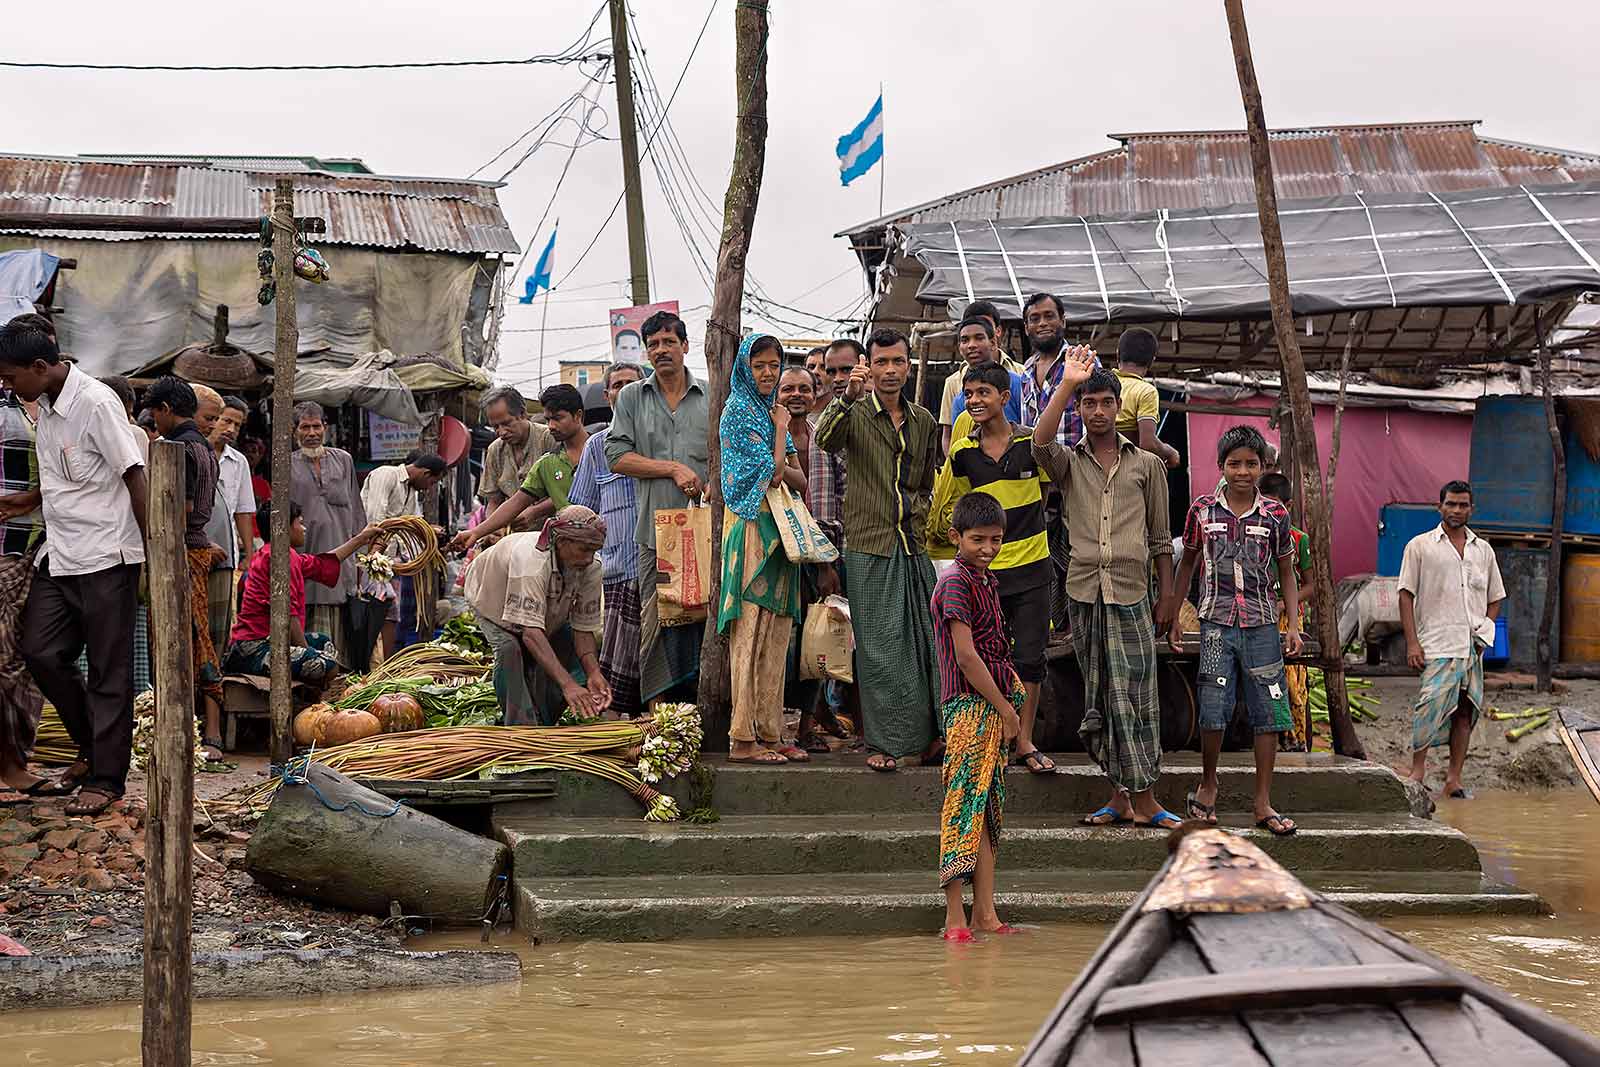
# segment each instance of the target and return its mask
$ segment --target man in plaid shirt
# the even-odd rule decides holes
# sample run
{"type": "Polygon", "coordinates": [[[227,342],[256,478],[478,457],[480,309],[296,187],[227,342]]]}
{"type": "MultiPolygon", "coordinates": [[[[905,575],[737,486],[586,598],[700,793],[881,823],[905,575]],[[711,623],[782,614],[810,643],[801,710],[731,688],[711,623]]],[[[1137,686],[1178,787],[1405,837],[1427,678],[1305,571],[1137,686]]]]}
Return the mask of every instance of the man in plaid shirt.
{"type": "MultiPolygon", "coordinates": [[[[1189,510],[1184,532],[1184,555],[1172,596],[1181,597],[1203,562],[1200,614],[1199,713],[1202,736],[1203,775],[1200,787],[1188,795],[1188,817],[1214,823],[1218,783],[1216,773],[1224,733],[1233,718],[1237,688],[1242,687],[1254,739],[1256,778],[1254,805],[1256,825],[1280,837],[1296,833],[1295,823],[1273,810],[1269,792],[1279,734],[1293,729],[1283,656],[1299,654],[1304,640],[1294,624],[1280,637],[1277,626],[1279,615],[1275,584],[1281,588],[1288,620],[1300,619],[1294,544],[1287,511],[1281,503],[1260,493],[1257,484],[1265,465],[1267,443],[1257,429],[1243,425],[1227,430],[1218,441],[1217,456],[1222,478],[1214,494],[1198,497],[1189,510]]],[[[1174,603],[1170,641],[1176,651],[1181,649],[1181,628],[1174,603]]]]}
{"type": "MultiPolygon", "coordinates": [[[[1064,305],[1056,295],[1040,292],[1029,297],[1022,309],[1024,328],[1032,353],[1025,364],[1021,394],[1021,424],[1030,427],[1039,425],[1042,414],[1062,383],[1067,351],[1064,326],[1064,305]]],[[[1059,490],[1052,489],[1045,499],[1045,514],[1054,578],[1052,585],[1051,622],[1054,629],[1067,629],[1067,600],[1065,584],[1069,558],[1069,548],[1059,490]]],[[[1075,403],[1069,400],[1056,437],[1057,443],[1064,449],[1073,449],[1083,437],[1082,420],[1075,403]]],[[[1096,358],[1094,368],[1101,366],[1096,358]]]]}

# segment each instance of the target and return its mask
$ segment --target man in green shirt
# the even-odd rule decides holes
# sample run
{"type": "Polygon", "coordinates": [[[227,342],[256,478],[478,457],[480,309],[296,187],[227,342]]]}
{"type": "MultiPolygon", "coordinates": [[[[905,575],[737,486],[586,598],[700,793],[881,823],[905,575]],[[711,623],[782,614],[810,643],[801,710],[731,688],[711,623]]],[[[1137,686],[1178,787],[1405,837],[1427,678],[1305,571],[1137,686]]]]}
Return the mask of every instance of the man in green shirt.
{"type": "Polygon", "coordinates": [[[937,667],[929,608],[936,577],[923,538],[937,468],[939,437],[932,413],[901,396],[910,372],[910,345],[904,333],[881,328],[867,340],[865,361],[854,369],[844,394],[830,401],[815,429],[815,447],[843,456],[849,473],[843,506],[846,549],[843,554],[856,642],[855,679],[861,698],[870,768],[893,772],[901,761],[937,761],[940,729],[935,719],[937,667]]]}
{"type": "Polygon", "coordinates": [[[528,472],[519,489],[479,524],[458,534],[451,542],[450,550],[465,552],[481,539],[504,528],[525,512],[533,530],[539,530],[547,518],[567,506],[572,477],[589,437],[584,421],[584,401],[576,387],[565,383],[546,388],[540,398],[550,432],[557,443],[557,450],[541,457],[528,472]]]}

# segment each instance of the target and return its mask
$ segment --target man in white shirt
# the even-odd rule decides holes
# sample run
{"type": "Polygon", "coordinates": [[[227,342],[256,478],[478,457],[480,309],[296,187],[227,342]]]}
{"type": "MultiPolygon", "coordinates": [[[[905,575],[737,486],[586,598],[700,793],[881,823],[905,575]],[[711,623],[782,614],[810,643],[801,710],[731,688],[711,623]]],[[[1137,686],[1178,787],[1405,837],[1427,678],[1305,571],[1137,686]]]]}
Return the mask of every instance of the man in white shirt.
{"type": "Polygon", "coordinates": [[[1483,705],[1483,651],[1494,641],[1494,624],[1506,594],[1493,549],[1466,526],[1472,511],[1472,490],[1466,482],[1452,480],[1440,490],[1441,525],[1410,540],[1404,552],[1398,583],[1400,615],[1406,639],[1408,665],[1422,672],[1421,691],[1414,708],[1412,780],[1424,783],[1428,749],[1449,745],[1449,763],[1444,785],[1444,796],[1467,799],[1461,778],[1471,733],[1483,705]]]}
{"type": "Polygon", "coordinates": [[[143,459],[127,429],[127,413],[114,391],[62,360],[53,335],[31,322],[12,322],[0,329],[0,379],[22,399],[39,401],[36,446],[47,538],[23,614],[20,641],[23,657],[41,692],[54,706],[82,756],[63,776],[62,786],[81,792],[65,809],[68,815],[96,815],[122,796],[130,761],[133,726],[133,644],[139,568],[143,561],[147,486],[143,459]],[[89,668],[87,686],[75,663],[86,648],[89,668]]]}
{"type": "Polygon", "coordinates": [[[219,476],[215,500],[207,531],[211,541],[222,549],[223,555],[210,574],[208,582],[209,628],[219,657],[225,657],[233,622],[235,577],[241,561],[247,561],[254,549],[254,526],[256,506],[248,460],[234,446],[248,416],[248,404],[239,397],[229,396],[222,400],[221,411],[208,437],[218,457],[219,476]]]}
{"type": "MultiPolygon", "coordinates": [[[[367,475],[361,490],[362,505],[369,523],[376,524],[388,519],[411,515],[421,515],[421,495],[435,488],[447,470],[447,466],[439,455],[413,451],[400,463],[376,468],[367,475]]],[[[362,599],[386,601],[381,636],[385,659],[394,654],[397,646],[397,630],[400,626],[402,591],[413,582],[410,577],[396,577],[385,583],[377,583],[363,571],[358,577],[359,594],[362,599]]],[[[407,637],[417,637],[415,619],[407,630],[407,637]]]]}

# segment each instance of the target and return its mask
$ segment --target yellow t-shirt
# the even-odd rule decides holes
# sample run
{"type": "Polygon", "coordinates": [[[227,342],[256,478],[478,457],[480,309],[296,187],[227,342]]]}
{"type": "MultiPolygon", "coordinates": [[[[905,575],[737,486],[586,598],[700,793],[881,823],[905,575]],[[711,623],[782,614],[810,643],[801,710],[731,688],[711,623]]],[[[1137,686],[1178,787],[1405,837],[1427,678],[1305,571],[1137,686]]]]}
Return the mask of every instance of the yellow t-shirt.
{"type": "Polygon", "coordinates": [[[1116,425],[1117,432],[1138,443],[1137,423],[1142,419],[1158,420],[1160,407],[1158,389],[1140,375],[1119,369],[1114,372],[1121,382],[1121,403],[1116,425]]]}

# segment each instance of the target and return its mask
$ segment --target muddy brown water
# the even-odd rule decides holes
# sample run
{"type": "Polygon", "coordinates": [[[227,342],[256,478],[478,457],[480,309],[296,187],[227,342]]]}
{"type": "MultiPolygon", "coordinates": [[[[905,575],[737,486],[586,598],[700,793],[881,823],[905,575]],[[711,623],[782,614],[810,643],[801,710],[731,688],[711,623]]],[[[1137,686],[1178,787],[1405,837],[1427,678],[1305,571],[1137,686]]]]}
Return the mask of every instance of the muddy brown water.
{"type": "MultiPolygon", "coordinates": [[[[634,945],[582,944],[524,947],[525,981],[518,987],[366,994],[295,1001],[209,1001],[195,1005],[193,1046],[195,1064],[373,1067],[522,1067],[527,1064],[622,1065],[801,1063],[844,1065],[1010,1063],[1105,933],[1099,925],[1057,925],[972,946],[947,946],[934,937],[776,939],[634,945]]],[[[1493,876],[1539,891],[1552,905],[1553,917],[1399,920],[1389,925],[1412,940],[1580,1026],[1600,1034],[1600,809],[1585,792],[1491,793],[1442,805],[1440,816],[1474,837],[1493,876]]],[[[14,1014],[0,1018],[0,1062],[37,1067],[95,1067],[139,1064],[139,1006],[14,1014]]],[[[472,947],[475,936],[433,936],[415,947],[472,947]]]]}

